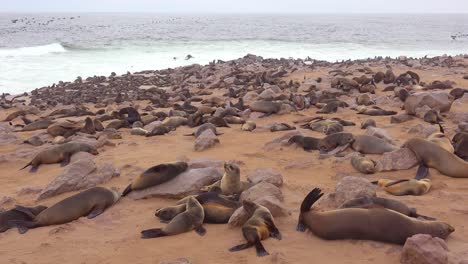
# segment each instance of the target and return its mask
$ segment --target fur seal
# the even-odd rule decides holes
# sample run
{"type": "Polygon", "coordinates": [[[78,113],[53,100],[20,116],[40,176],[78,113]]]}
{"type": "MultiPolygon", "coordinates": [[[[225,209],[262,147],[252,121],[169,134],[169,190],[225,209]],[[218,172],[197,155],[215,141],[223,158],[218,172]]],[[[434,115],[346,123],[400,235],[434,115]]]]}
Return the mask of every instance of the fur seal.
{"type": "Polygon", "coordinates": [[[193,133],[184,135],[185,136],[195,136],[197,139],[204,131],[208,130],[210,130],[216,135],[221,135],[224,133],[218,133],[216,127],[216,126],[211,123],[206,123],[204,124],[197,128],[198,129],[194,132],[193,133]]]}
{"type": "Polygon", "coordinates": [[[245,122],[245,120],[243,118],[235,116],[228,116],[223,118],[228,124],[244,124],[245,122]]]}
{"type": "Polygon", "coordinates": [[[376,166],[377,164],[375,161],[369,158],[358,155],[351,157],[351,163],[354,168],[360,172],[366,174],[372,174],[376,172],[377,170],[376,166]]]}
{"type": "Polygon", "coordinates": [[[432,124],[439,124],[443,121],[441,115],[440,116],[440,111],[436,109],[432,109],[430,110],[424,114],[423,119],[426,122],[432,124]]]}
{"type": "Polygon", "coordinates": [[[358,105],[362,105],[366,106],[375,104],[375,103],[372,99],[368,93],[363,93],[365,94],[361,94],[356,97],[356,102],[358,105]]]}
{"type": "Polygon", "coordinates": [[[206,121],[208,122],[215,125],[217,127],[227,127],[229,128],[230,126],[228,124],[223,118],[214,116],[212,117],[211,117],[206,121]]]}
{"type": "Polygon", "coordinates": [[[338,109],[339,105],[339,101],[335,101],[337,100],[333,101],[332,101],[324,105],[320,110],[316,111],[316,113],[324,113],[322,114],[336,113],[338,109]]]}
{"type": "Polygon", "coordinates": [[[312,137],[303,136],[299,135],[295,135],[288,140],[288,144],[292,144],[294,143],[302,147],[304,150],[309,152],[313,150],[317,150],[319,149],[319,145],[320,139],[312,137]]]}
{"type": "Polygon", "coordinates": [[[446,239],[455,229],[450,225],[446,223],[438,221],[423,221],[412,218],[392,210],[377,208],[368,209],[356,208],[350,208],[334,210],[323,212],[317,212],[311,211],[311,207],[323,194],[320,189],[314,188],[305,198],[301,205],[299,218],[297,228],[298,231],[304,232],[307,228],[318,237],[328,240],[349,239],[370,240],[403,245],[408,238],[416,234],[426,234],[443,239],[446,239]]]}
{"type": "Polygon", "coordinates": [[[171,127],[176,128],[182,125],[186,125],[188,120],[187,118],[178,116],[174,116],[164,119],[164,120],[161,125],[171,127]]]}
{"type": "Polygon", "coordinates": [[[248,121],[241,126],[241,130],[246,131],[250,131],[250,132],[256,129],[256,123],[253,121],[250,120],[248,121]]]}
{"type": "Polygon", "coordinates": [[[406,100],[410,95],[409,91],[407,89],[400,87],[395,87],[394,92],[395,97],[397,97],[403,102],[407,101],[406,100]]]}
{"type": "Polygon", "coordinates": [[[261,241],[267,239],[268,237],[272,237],[276,239],[281,240],[282,236],[275,224],[273,217],[270,212],[266,207],[262,206],[250,201],[244,200],[243,202],[243,206],[249,216],[251,216],[244,224],[242,227],[242,232],[245,239],[248,243],[241,244],[233,247],[228,250],[232,252],[243,250],[255,246],[256,250],[256,253],[258,257],[269,255],[269,254],[265,249],[261,241]]]}
{"type": "Polygon", "coordinates": [[[424,139],[414,138],[407,141],[404,145],[411,150],[415,154],[417,158],[424,166],[438,170],[441,173],[447,176],[458,178],[468,178],[468,163],[460,158],[454,154],[446,150],[437,144],[424,139]]]}
{"type": "Polygon", "coordinates": [[[29,166],[32,166],[30,172],[36,172],[38,168],[41,164],[50,164],[57,163],[61,162],[61,166],[66,166],[70,161],[71,156],[76,153],[81,151],[91,153],[89,154],[97,155],[98,153],[97,149],[90,145],[83,143],[69,142],[58,146],[52,147],[48,149],[42,151],[35,156],[31,162],[24,166],[21,170],[29,166]]]}
{"type": "Polygon", "coordinates": [[[464,160],[468,160],[468,133],[460,132],[453,136],[452,140],[454,148],[454,153],[459,157],[464,160]]]}
{"type": "Polygon", "coordinates": [[[195,197],[190,197],[187,201],[186,205],[186,209],[184,212],[177,215],[163,228],[149,229],[141,231],[141,238],[146,239],[151,238],[155,238],[165,236],[175,235],[194,230],[200,235],[204,235],[206,232],[205,228],[202,226],[205,216],[204,210],[202,206],[195,197]]]}
{"type": "Polygon", "coordinates": [[[381,139],[374,136],[364,135],[356,135],[352,144],[352,148],[356,151],[357,151],[363,154],[382,154],[386,152],[390,152],[396,150],[396,147],[392,145],[381,139]]]}
{"type": "Polygon", "coordinates": [[[339,133],[332,134],[325,137],[320,140],[318,146],[321,154],[324,154],[329,152],[340,146],[343,146],[347,144],[351,144],[354,140],[354,136],[350,133],[343,132],[339,132],[339,133]]]}
{"type": "Polygon", "coordinates": [[[301,125],[301,128],[306,128],[310,129],[314,131],[321,132],[327,135],[332,135],[330,134],[338,133],[343,131],[343,126],[339,121],[328,119],[322,120],[324,119],[318,119],[320,120],[315,120],[303,125],[301,125]]]}
{"type": "MultiPolygon", "coordinates": [[[[239,202],[233,201],[228,199],[221,195],[217,192],[213,192],[202,193],[198,195],[194,196],[199,202],[203,207],[205,215],[204,219],[204,223],[214,223],[218,224],[227,223],[235,210],[241,206],[239,202]]],[[[169,207],[161,208],[156,211],[155,216],[159,218],[163,221],[169,221],[179,214],[184,212],[186,209],[186,202],[191,197],[187,197],[177,202],[177,205],[169,207]]]]}
{"type": "Polygon", "coordinates": [[[368,93],[375,94],[376,86],[373,84],[365,84],[367,85],[362,85],[359,89],[360,93],[368,93]]]}
{"type": "Polygon", "coordinates": [[[397,112],[388,110],[385,110],[377,106],[368,107],[364,106],[359,106],[355,108],[357,109],[358,114],[373,116],[384,116],[393,115],[397,114],[397,112]]]}
{"type": "Polygon", "coordinates": [[[421,180],[413,179],[407,179],[399,180],[395,181],[386,179],[380,179],[373,183],[378,185],[382,189],[391,194],[397,196],[409,195],[413,195],[417,196],[422,195],[426,193],[430,190],[431,184],[431,180],[426,178],[421,180]]]}
{"type": "MultiPolygon", "coordinates": [[[[37,206],[35,207],[23,207],[28,209],[31,214],[27,214],[14,208],[10,210],[4,212],[0,212],[0,233],[4,232],[9,229],[15,227],[9,223],[14,220],[29,221],[33,220],[33,215],[34,217],[47,208],[46,206],[37,206]]],[[[26,230],[24,228],[20,227],[19,232],[23,234],[26,230]]]]}
{"type": "Polygon", "coordinates": [[[67,198],[42,211],[36,216],[28,208],[17,206],[16,209],[28,214],[34,219],[31,221],[9,221],[19,227],[27,229],[44,226],[64,224],[75,220],[83,216],[86,216],[90,219],[102,214],[105,210],[114,204],[119,200],[120,196],[117,190],[100,187],[94,187],[67,198]]]}
{"type": "Polygon", "coordinates": [[[281,110],[282,106],[282,102],[266,101],[256,101],[254,102],[248,106],[251,111],[254,112],[260,112],[265,114],[264,117],[277,113],[281,110]]]}
{"type": "Polygon", "coordinates": [[[366,129],[368,127],[377,127],[376,125],[376,121],[372,119],[366,119],[365,121],[361,123],[361,129],[366,129]]]}
{"type": "Polygon", "coordinates": [[[32,131],[42,129],[46,129],[54,122],[49,119],[45,118],[44,118],[42,119],[41,119],[25,125],[22,129],[21,131],[32,131]]]}
{"type": "Polygon", "coordinates": [[[295,127],[285,123],[275,123],[272,127],[271,125],[270,131],[272,132],[285,131],[294,130],[297,128],[295,127]]]}
{"type": "Polygon", "coordinates": [[[435,143],[446,150],[452,153],[454,153],[454,148],[451,141],[444,133],[440,132],[435,132],[428,137],[428,140],[434,143],[435,143]]]}
{"type": "Polygon", "coordinates": [[[188,166],[187,162],[176,162],[174,163],[170,163],[160,164],[152,167],[148,169],[144,172],[136,179],[129,185],[125,189],[122,194],[123,197],[127,195],[131,192],[135,190],[140,190],[148,188],[153,186],[158,185],[171,180],[183,172],[187,170],[188,166]]]}
{"type": "Polygon", "coordinates": [[[339,207],[340,209],[347,208],[368,208],[366,209],[375,208],[383,208],[395,211],[413,218],[417,218],[420,217],[427,220],[437,220],[434,218],[418,214],[416,209],[408,207],[407,205],[399,201],[391,199],[385,198],[365,196],[350,200],[344,203],[339,207]]]}
{"type": "Polygon", "coordinates": [[[85,124],[83,128],[80,131],[80,132],[88,134],[95,134],[96,132],[96,131],[93,120],[89,117],[88,116],[85,120],[85,124]]]}
{"type": "Polygon", "coordinates": [[[374,83],[378,83],[377,84],[381,82],[385,77],[385,73],[384,73],[380,71],[378,72],[375,74],[374,73],[373,79],[374,83]]]}
{"type": "Polygon", "coordinates": [[[225,172],[223,176],[220,180],[216,182],[211,185],[203,187],[200,191],[211,191],[215,188],[220,188],[223,195],[237,195],[249,188],[251,184],[247,182],[242,182],[240,179],[240,168],[235,164],[227,161],[224,165],[225,172]]]}

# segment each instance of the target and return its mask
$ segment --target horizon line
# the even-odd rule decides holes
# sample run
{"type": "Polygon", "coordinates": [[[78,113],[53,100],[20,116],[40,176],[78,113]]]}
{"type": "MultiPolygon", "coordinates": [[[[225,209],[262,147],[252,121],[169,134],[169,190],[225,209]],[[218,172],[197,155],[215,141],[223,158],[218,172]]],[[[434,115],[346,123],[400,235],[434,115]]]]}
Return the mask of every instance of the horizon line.
{"type": "Polygon", "coordinates": [[[371,12],[367,11],[359,12],[254,12],[206,12],[201,12],[179,11],[176,12],[172,11],[77,11],[72,11],[65,10],[61,11],[0,11],[0,14],[55,14],[59,13],[78,14],[159,14],[182,15],[266,15],[264,14],[273,15],[413,15],[427,15],[450,14],[455,15],[460,14],[468,14],[468,12],[399,12],[371,12]]]}

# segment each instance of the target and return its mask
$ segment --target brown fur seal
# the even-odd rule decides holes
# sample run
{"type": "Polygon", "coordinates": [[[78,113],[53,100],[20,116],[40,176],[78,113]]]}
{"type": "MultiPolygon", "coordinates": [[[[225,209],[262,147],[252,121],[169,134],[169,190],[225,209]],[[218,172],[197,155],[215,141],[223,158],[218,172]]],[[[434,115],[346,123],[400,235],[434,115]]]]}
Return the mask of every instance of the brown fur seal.
{"type": "Polygon", "coordinates": [[[206,231],[202,225],[205,217],[205,214],[202,206],[195,197],[190,197],[187,202],[185,211],[181,213],[176,216],[163,228],[149,229],[141,231],[141,237],[145,239],[151,238],[155,238],[165,236],[175,235],[194,230],[200,235],[204,235],[206,231]]]}
{"type": "Polygon", "coordinates": [[[356,97],[356,103],[359,105],[364,105],[366,106],[375,104],[375,103],[372,99],[368,93],[363,93],[365,94],[361,94],[356,97]]]}
{"type": "Polygon", "coordinates": [[[324,106],[318,111],[315,113],[324,113],[322,114],[336,113],[338,109],[339,105],[339,101],[331,101],[324,106]]]}
{"type": "Polygon", "coordinates": [[[428,137],[428,140],[434,143],[435,143],[446,150],[452,153],[454,153],[454,148],[450,139],[446,137],[444,133],[439,132],[435,132],[428,137]]]}
{"type": "Polygon", "coordinates": [[[417,218],[420,217],[427,220],[437,220],[434,218],[418,214],[416,209],[408,207],[407,205],[399,201],[391,199],[376,197],[365,196],[350,200],[344,203],[339,207],[340,209],[347,208],[368,208],[366,209],[375,208],[383,208],[395,211],[413,218],[417,218]]]}
{"type": "Polygon", "coordinates": [[[377,127],[376,125],[376,121],[372,119],[366,119],[365,121],[361,123],[361,129],[366,129],[368,127],[377,127]]]}
{"type": "Polygon", "coordinates": [[[36,172],[38,168],[41,164],[50,164],[62,162],[61,163],[62,166],[66,166],[70,161],[71,156],[76,153],[81,151],[91,153],[89,154],[97,155],[98,153],[97,149],[90,145],[83,143],[70,142],[61,145],[44,150],[37,154],[33,159],[33,160],[23,167],[21,170],[29,166],[32,166],[30,172],[36,172]]]}
{"type": "Polygon", "coordinates": [[[380,188],[393,195],[398,196],[409,195],[413,195],[417,196],[422,195],[426,193],[430,190],[431,184],[431,180],[426,178],[419,180],[415,179],[411,179],[407,180],[408,179],[399,180],[395,181],[386,179],[380,179],[375,182],[380,188]]]}
{"type": "Polygon", "coordinates": [[[250,121],[250,120],[248,121],[242,125],[241,129],[244,131],[250,131],[250,132],[256,129],[256,123],[254,121],[250,121]]]}
{"type": "Polygon", "coordinates": [[[294,143],[302,147],[304,150],[309,152],[313,150],[317,150],[319,149],[319,145],[320,139],[312,137],[297,135],[295,136],[291,137],[288,142],[288,144],[292,144],[294,143]]]}
{"type": "MultiPolygon", "coordinates": [[[[240,203],[238,202],[227,199],[218,193],[216,192],[207,192],[194,196],[200,203],[203,207],[205,215],[204,219],[204,223],[214,223],[218,224],[227,223],[232,215],[236,209],[240,207],[240,203]]],[[[178,202],[177,205],[169,207],[161,208],[156,211],[155,216],[159,218],[163,221],[169,221],[179,214],[184,212],[186,209],[186,201],[191,197],[187,197],[178,202]]]]}
{"type": "Polygon", "coordinates": [[[377,170],[376,166],[377,164],[375,161],[369,158],[357,155],[358,156],[353,156],[351,159],[351,163],[354,168],[360,172],[366,174],[372,174],[376,172],[377,170]]]}
{"type": "Polygon", "coordinates": [[[161,164],[154,166],[150,168],[144,172],[136,179],[123,191],[122,196],[125,196],[129,193],[134,190],[140,190],[148,188],[153,186],[158,185],[171,180],[183,172],[187,170],[188,166],[187,162],[176,162],[174,163],[169,163],[161,164]]]}
{"type": "Polygon", "coordinates": [[[276,239],[281,240],[282,236],[280,232],[276,226],[272,215],[270,211],[265,207],[257,204],[253,202],[244,200],[243,202],[243,206],[247,213],[251,216],[243,226],[242,231],[244,237],[247,243],[238,245],[233,247],[228,250],[232,252],[243,250],[255,246],[256,250],[256,253],[258,257],[269,255],[269,254],[265,249],[261,241],[267,239],[268,237],[272,237],[276,239]]]}
{"type": "Polygon", "coordinates": [[[59,122],[51,125],[47,128],[47,132],[53,137],[60,136],[67,138],[73,135],[81,129],[81,125],[75,122],[69,121],[62,121],[64,122],[59,122]]]}
{"type": "Polygon", "coordinates": [[[456,134],[455,134],[452,140],[454,148],[454,153],[459,157],[465,160],[467,160],[468,158],[468,133],[460,132],[456,134]]]}
{"type": "Polygon", "coordinates": [[[147,135],[146,133],[146,137],[156,136],[160,135],[164,135],[174,130],[175,130],[175,128],[170,126],[164,125],[159,125],[155,127],[154,127],[152,131],[150,131],[147,135]]]}
{"type": "Polygon", "coordinates": [[[214,116],[212,117],[211,117],[206,121],[208,122],[215,125],[217,127],[231,127],[228,124],[223,118],[214,116]]]}
{"type": "Polygon", "coordinates": [[[378,83],[377,84],[381,82],[385,77],[385,73],[384,73],[380,71],[376,73],[373,77],[373,78],[374,83],[378,83]]]}
{"type": "Polygon", "coordinates": [[[375,94],[376,86],[372,84],[365,84],[367,85],[362,85],[359,89],[360,92],[363,93],[368,93],[375,94]]]}
{"type": "Polygon", "coordinates": [[[423,119],[424,121],[429,123],[432,124],[438,124],[443,121],[441,115],[440,116],[440,111],[436,109],[432,109],[430,110],[424,114],[423,119]]]}
{"type": "Polygon", "coordinates": [[[354,140],[354,136],[350,133],[343,132],[339,132],[339,133],[332,134],[325,137],[320,140],[319,145],[319,149],[321,154],[324,154],[329,152],[340,146],[343,146],[347,144],[351,144],[354,140]]]}
{"type": "Polygon", "coordinates": [[[355,208],[340,209],[323,212],[317,212],[311,211],[311,207],[323,194],[320,189],[316,188],[305,197],[301,205],[297,230],[303,232],[308,228],[313,233],[320,238],[329,240],[346,239],[371,240],[403,245],[409,237],[418,234],[426,234],[443,239],[447,238],[455,229],[447,223],[436,221],[421,221],[391,210],[376,208],[369,209],[355,208]]]}
{"type": "Polygon", "coordinates": [[[295,127],[285,123],[275,123],[274,125],[270,127],[270,131],[272,132],[285,131],[294,130],[297,128],[295,127]]]}
{"type": "Polygon", "coordinates": [[[253,112],[258,112],[265,113],[264,117],[272,114],[277,113],[281,110],[282,106],[282,102],[264,101],[256,101],[249,105],[249,109],[253,112]]]}
{"type": "Polygon", "coordinates": [[[324,119],[326,120],[315,120],[309,123],[302,125],[301,124],[301,128],[306,128],[310,129],[314,131],[321,132],[327,135],[338,133],[343,131],[343,126],[339,121],[328,119],[324,119]]]}
{"type": "MultiPolygon", "coordinates": [[[[4,212],[0,212],[0,233],[4,232],[9,229],[15,227],[15,226],[10,224],[10,222],[14,220],[29,221],[33,220],[33,215],[34,217],[47,208],[46,206],[35,206],[37,207],[33,207],[27,208],[31,214],[27,214],[14,208],[14,209],[9,210],[4,212]]],[[[19,226],[19,233],[23,233],[27,230],[19,226]]]]}
{"type": "Polygon", "coordinates": [[[210,130],[216,135],[221,135],[224,133],[218,133],[216,127],[216,126],[211,123],[206,123],[204,124],[197,128],[198,129],[194,132],[193,133],[184,135],[185,136],[195,136],[197,139],[204,131],[208,130],[210,130]]]}
{"type": "Polygon", "coordinates": [[[250,187],[250,183],[246,182],[242,182],[240,179],[240,168],[235,164],[227,161],[224,165],[225,172],[222,178],[218,181],[211,185],[203,187],[201,190],[204,191],[210,191],[214,188],[220,188],[222,194],[227,195],[234,195],[239,194],[250,187]]]}
{"type": "Polygon", "coordinates": [[[162,123],[163,126],[166,126],[176,128],[182,125],[186,125],[188,120],[186,119],[188,118],[177,116],[173,116],[165,119],[164,120],[162,123]]]}
{"type": "Polygon", "coordinates": [[[46,118],[43,119],[41,119],[28,124],[27,125],[23,127],[21,131],[32,131],[42,129],[46,129],[54,122],[46,118]]]}
{"type": "Polygon", "coordinates": [[[228,116],[223,118],[228,124],[244,124],[245,122],[245,120],[243,118],[235,116],[228,116]]]}
{"type": "Polygon", "coordinates": [[[384,116],[393,115],[397,114],[397,112],[388,110],[385,110],[377,106],[368,107],[364,106],[358,106],[360,107],[356,107],[358,114],[373,116],[384,116]]]}
{"type": "Polygon", "coordinates": [[[114,204],[119,200],[120,196],[117,190],[100,187],[94,187],[67,198],[44,210],[36,216],[27,208],[17,206],[16,209],[29,214],[34,219],[31,221],[10,221],[17,226],[27,228],[34,228],[44,226],[64,224],[75,220],[83,216],[86,216],[90,219],[102,214],[105,210],[114,204]]]}
{"type": "Polygon", "coordinates": [[[394,91],[394,95],[399,98],[402,102],[405,102],[406,100],[410,95],[409,91],[407,89],[400,87],[395,87],[394,91]]]}
{"type": "Polygon", "coordinates": [[[437,170],[441,173],[447,176],[459,178],[468,178],[468,162],[464,161],[454,154],[448,151],[436,144],[427,140],[418,138],[414,138],[407,141],[404,145],[412,151],[423,165],[437,170]]]}
{"type": "Polygon", "coordinates": [[[398,149],[394,146],[381,139],[374,136],[362,135],[356,135],[352,144],[352,148],[356,151],[357,151],[363,154],[382,154],[386,152],[390,152],[395,150],[398,149]]]}

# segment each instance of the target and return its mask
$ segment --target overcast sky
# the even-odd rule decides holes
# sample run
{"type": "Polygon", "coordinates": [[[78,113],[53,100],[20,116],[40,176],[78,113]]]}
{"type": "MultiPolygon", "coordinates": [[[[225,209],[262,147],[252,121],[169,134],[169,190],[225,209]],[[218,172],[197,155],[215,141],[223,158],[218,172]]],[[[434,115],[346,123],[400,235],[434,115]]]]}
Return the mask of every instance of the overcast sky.
{"type": "Polygon", "coordinates": [[[179,13],[468,13],[468,0],[0,0],[0,12],[156,12],[179,13]]]}

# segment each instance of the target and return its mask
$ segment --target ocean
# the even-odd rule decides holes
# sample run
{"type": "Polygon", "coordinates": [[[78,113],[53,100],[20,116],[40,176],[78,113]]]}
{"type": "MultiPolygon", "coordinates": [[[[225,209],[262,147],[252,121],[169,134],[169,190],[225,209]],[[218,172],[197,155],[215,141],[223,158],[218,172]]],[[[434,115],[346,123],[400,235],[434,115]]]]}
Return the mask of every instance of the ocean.
{"type": "Polygon", "coordinates": [[[179,15],[157,14],[58,14],[0,14],[0,93],[17,94],[61,81],[72,81],[78,76],[110,75],[111,72],[121,73],[169,68],[196,63],[205,64],[213,60],[228,60],[242,57],[249,53],[269,58],[310,58],[331,61],[353,59],[363,59],[376,56],[387,56],[396,57],[402,55],[413,57],[466,54],[468,50],[468,14],[431,15],[240,15],[179,15]],[[189,53],[193,58],[185,60],[189,53]]]}

